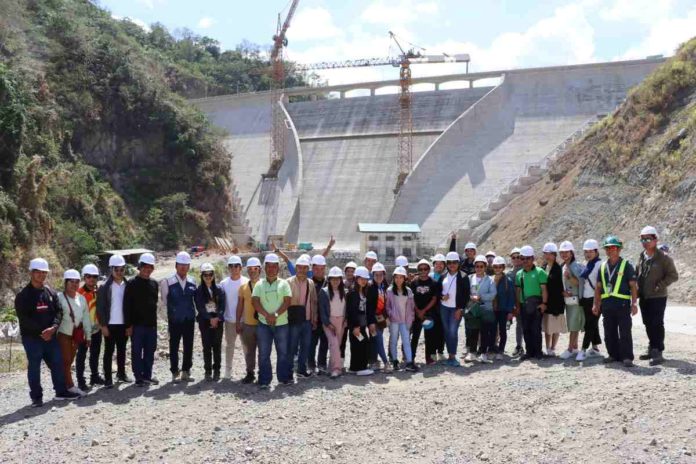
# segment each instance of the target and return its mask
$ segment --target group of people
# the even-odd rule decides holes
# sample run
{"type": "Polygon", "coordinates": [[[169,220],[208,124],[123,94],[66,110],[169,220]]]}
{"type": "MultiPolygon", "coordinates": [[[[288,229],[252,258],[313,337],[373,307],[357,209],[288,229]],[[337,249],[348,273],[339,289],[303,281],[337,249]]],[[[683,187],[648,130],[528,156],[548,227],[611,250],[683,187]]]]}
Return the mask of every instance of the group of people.
{"type": "Polygon", "coordinates": [[[44,404],[39,372],[42,360],[49,366],[57,399],[80,398],[90,386],[114,387],[113,356],[116,351],[116,382],[131,382],[125,367],[127,340],[131,339],[131,364],[136,387],[160,383],[152,374],[157,340],[158,300],[166,308],[169,337],[169,359],[172,382],[191,381],[195,325],[199,325],[206,381],[221,379],[223,338],[225,345],[225,378],[231,378],[237,336],[242,342],[246,374],[240,381],[268,389],[273,378],[272,352],[275,348],[277,382],[285,385],[317,373],[336,378],[343,374],[347,346],[351,350],[348,371],[363,376],[382,371],[419,371],[415,357],[423,333],[426,366],[439,362],[457,368],[460,324],[464,321],[465,346],[464,361],[486,363],[504,360],[508,329],[516,319],[516,346],[511,355],[522,360],[543,357],[542,332],[545,336],[546,356],[555,356],[560,333],[569,333],[568,345],[559,357],[581,361],[600,354],[599,318],[602,314],[608,363],[621,362],[629,368],[634,363],[631,320],[640,306],[649,341],[648,351],[639,357],[653,365],[663,362],[664,320],[668,286],[679,278],[672,259],[658,247],[658,232],[648,225],[641,232],[642,252],[635,267],[621,255],[622,241],[611,235],[601,243],[607,259],[600,261],[600,244],[594,239],[583,243],[584,265],[578,261],[571,241],[543,246],[543,265],[538,267],[532,246],[512,249],[510,270],[505,258],[494,253],[478,254],[475,243],[466,243],[464,257],[459,257],[454,236],[449,253],[418,261],[412,274],[407,259],[400,255],[390,276],[374,251],[367,252],[361,267],[353,262],[327,270],[326,257],[332,243],[320,255],[301,255],[294,263],[278,249],[261,259],[248,257],[244,277],[241,257],[233,256],[227,260],[227,277],[217,284],[212,263],[201,264],[199,283],[190,276],[191,256],[185,252],[177,253],[174,274],[158,282],[151,277],[156,258],[148,252],[139,257],[137,275],[126,281],[124,257],[110,256],[108,279],[98,287],[99,269],[93,264],[65,271],[61,293],[45,284],[50,267],[45,259],[30,260],[30,282],[17,294],[15,305],[27,359],[30,396],[34,407],[44,404]],[[291,278],[280,278],[280,259],[286,260],[291,278]],[[98,368],[103,343],[103,378],[98,368]],[[384,331],[389,331],[388,353],[385,349],[384,331]],[[87,356],[90,370],[89,386],[85,375],[87,356]],[[77,385],[71,376],[74,362],[77,385]]]}

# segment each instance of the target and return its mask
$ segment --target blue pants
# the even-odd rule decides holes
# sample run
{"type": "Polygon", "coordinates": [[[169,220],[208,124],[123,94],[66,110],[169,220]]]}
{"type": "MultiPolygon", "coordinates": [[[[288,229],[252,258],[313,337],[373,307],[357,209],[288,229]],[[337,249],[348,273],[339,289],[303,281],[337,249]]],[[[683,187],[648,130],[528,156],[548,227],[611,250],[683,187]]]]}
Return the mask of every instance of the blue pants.
{"type": "Polygon", "coordinates": [[[179,342],[183,340],[183,357],[181,371],[189,372],[192,367],[192,362],[194,335],[195,320],[177,322],[175,321],[169,321],[169,338],[170,370],[174,374],[179,372],[179,342]]]}
{"type": "Polygon", "coordinates": [[[398,339],[401,338],[403,351],[404,353],[406,363],[410,363],[413,362],[413,358],[409,338],[409,329],[406,323],[389,323],[390,335],[390,351],[393,361],[399,360],[398,351],[398,339]]]}
{"type": "MultiPolygon", "coordinates": [[[[372,350],[374,354],[372,358],[376,361],[378,356],[385,365],[388,361],[388,360],[384,345],[384,329],[377,327],[375,336],[371,338],[372,344],[372,350]]],[[[397,357],[392,359],[399,359],[397,357]]]]}
{"type": "MultiPolygon", "coordinates": [[[[500,354],[504,354],[507,338],[507,322],[509,313],[502,311],[498,311],[495,313],[496,317],[496,329],[499,336],[499,343],[496,351],[500,354]]],[[[495,334],[494,337],[495,340],[495,334]]]]}
{"type": "Polygon", "coordinates": [[[40,371],[41,363],[43,360],[50,369],[53,387],[57,396],[66,392],[66,380],[63,371],[63,362],[61,352],[55,335],[47,342],[38,337],[22,337],[22,341],[27,358],[28,366],[27,373],[30,390],[30,398],[33,400],[41,400],[43,396],[43,392],[40,380],[40,371]]]}
{"type": "Polygon", "coordinates": [[[634,360],[632,336],[632,320],[630,302],[621,307],[609,309],[602,307],[603,322],[605,339],[605,343],[609,356],[618,361],[622,361],[627,359],[634,360]]]}
{"type": "Polygon", "coordinates": [[[85,343],[79,345],[76,356],[76,361],[75,365],[76,369],[76,376],[79,384],[86,383],[85,374],[85,365],[87,358],[87,353],[89,350],[89,362],[91,379],[93,380],[99,377],[99,372],[98,368],[99,364],[99,358],[103,336],[101,332],[99,331],[91,335],[90,339],[91,343],[89,349],[85,343]]]}
{"type": "Polygon", "coordinates": [[[288,348],[289,346],[289,325],[272,326],[259,322],[257,329],[258,355],[259,361],[259,377],[258,381],[259,385],[269,385],[272,379],[271,351],[274,344],[275,346],[277,360],[276,373],[279,382],[285,382],[290,380],[290,361],[288,348]]]}
{"type": "Polygon", "coordinates": [[[461,320],[461,317],[458,321],[455,317],[456,308],[452,308],[442,305],[440,307],[440,312],[445,340],[446,347],[449,355],[456,355],[458,342],[458,331],[461,320]]]}
{"type": "MultiPolygon", "coordinates": [[[[307,365],[312,338],[312,325],[310,321],[305,321],[302,323],[289,325],[289,352],[293,355],[299,351],[298,358],[298,365],[297,369],[299,373],[303,373],[307,372],[307,365]]],[[[290,378],[292,378],[292,374],[293,366],[290,358],[289,373],[290,378]]]]}
{"type": "Polygon", "coordinates": [[[150,380],[152,377],[152,371],[154,360],[154,355],[157,345],[157,331],[156,327],[134,326],[131,339],[132,355],[132,368],[136,381],[141,380],[150,380]]]}

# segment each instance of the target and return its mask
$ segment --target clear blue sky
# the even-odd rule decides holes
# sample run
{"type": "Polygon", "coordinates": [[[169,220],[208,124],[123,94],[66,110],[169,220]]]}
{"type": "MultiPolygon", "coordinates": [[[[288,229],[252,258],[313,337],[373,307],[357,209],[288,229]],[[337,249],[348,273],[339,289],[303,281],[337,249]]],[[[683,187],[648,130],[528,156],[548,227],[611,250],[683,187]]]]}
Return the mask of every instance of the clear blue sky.
{"type": "MultiPolygon", "coordinates": [[[[678,44],[696,34],[696,2],[687,0],[584,0],[572,1],[550,0],[491,0],[483,1],[455,0],[302,0],[288,34],[288,57],[299,62],[334,61],[348,59],[386,56],[391,48],[387,31],[392,30],[405,40],[426,48],[429,53],[470,53],[472,70],[486,70],[545,65],[556,65],[635,58],[656,54],[670,55],[678,44]]],[[[128,17],[144,26],[159,21],[172,30],[187,28],[219,40],[224,48],[233,48],[244,39],[267,47],[275,30],[278,12],[287,10],[288,0],[233,1],[224,0],[99,0],[99,4],[118,17],[128,17]]],[[[394,78],[394,72],[389,67],[332,71],[321,74],[333,84],[349,81],[394,78]]],[[[414,70],[414,75],[440,74],[460,71],[459,65],[422,65],[414,70]]]]}

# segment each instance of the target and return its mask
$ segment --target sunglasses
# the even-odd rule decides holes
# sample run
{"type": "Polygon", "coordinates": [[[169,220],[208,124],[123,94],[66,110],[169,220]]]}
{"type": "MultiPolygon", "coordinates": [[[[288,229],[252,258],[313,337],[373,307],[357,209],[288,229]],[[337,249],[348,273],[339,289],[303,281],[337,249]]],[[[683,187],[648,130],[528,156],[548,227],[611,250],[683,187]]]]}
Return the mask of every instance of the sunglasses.
{"type": "Polygon", "coordinates": [[[428,272],[429,270],[429,268],[423,267],[417,269],[419,270],[417,271],[422,272],[428,272]]]}
{"type": "Polygon", "coordinates": [[[450,261],[447,261],[446,263],[447,265],[454,264],[458,264],[458,261],[453,261],[454,260],[450,261]]]}
{"type": "Polygon", "coordinates": [[[91,275],[87,274],[83,277],[86,279],[96,279],[99,277],[96,275],[91,275]]]}
{"type": "Polygon", "coordinates": [[[649,237],[645,237],[647,238],[642,238],[640,239],[641,243],[649,243],[653,242],[654,239],[649,237]]]}
{"type": "Polygon", "coordinates": [[[520,259],[520,256],[518,255],[514,255],[510,257],[512,258],[510,259],[515,260],[520,259]]]}
{"type": "Polygon", "coordinates": [[[521,257],[520,259],[524,261],[531,260],[535,259],[532,257],[521,257]]]}
{"type": "Polygon", "coordinates": [[[207,278],[209,278],[214,277],[214,273],[206,272],[204,273],[202,273],[202,277],[207,278]]]}
{"type": "Polygon", "coordinates": [[[240,264],[231,264],[227,267],[236,268],[240,268],[243,266],[240,264]]]}
{"type": "Polygon", "coordinates": [[[75,283],[79,284],[80,280],[78,279],[66,279],[66,283],[75,283]]]}

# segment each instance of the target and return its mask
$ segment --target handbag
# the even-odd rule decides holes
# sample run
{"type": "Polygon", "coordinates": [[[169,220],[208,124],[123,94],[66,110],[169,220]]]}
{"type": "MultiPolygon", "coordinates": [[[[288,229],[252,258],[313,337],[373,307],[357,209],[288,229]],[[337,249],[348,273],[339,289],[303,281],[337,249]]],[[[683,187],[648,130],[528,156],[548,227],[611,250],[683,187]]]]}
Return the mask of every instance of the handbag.
{"type": "Polygon", "coordinates": [[[573,296],[569,297],[564,297],[565,304],[568,306],[571,305],[579,305],[579,298],[576,296],[573,296]]]}
{"type": "Polygon", "coordinates": [[[308,300],[309,292],[309,283],[307,280],[307,288],[305,302],[303,305],[292,305],[288,307],[288,323],[292,325],[300,324],[306,321],[306,305],[308,300]]]}
{"type": "Polygon", "coordinates": [[[70,317],[74,327],[72,335],[73,341],[75,344],[79,345],[85,342],[85,334],[84,329],[82,325],[76,326],[73,310],[68,297],[64,295],[69,308],[70,317]]]}

